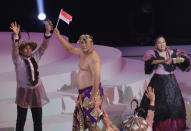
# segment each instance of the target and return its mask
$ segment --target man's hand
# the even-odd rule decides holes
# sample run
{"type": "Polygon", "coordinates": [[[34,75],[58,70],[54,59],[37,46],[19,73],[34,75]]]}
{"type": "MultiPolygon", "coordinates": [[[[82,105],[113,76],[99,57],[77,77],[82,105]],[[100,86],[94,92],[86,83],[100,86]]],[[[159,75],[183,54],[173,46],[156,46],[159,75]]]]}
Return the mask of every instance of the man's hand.
{"type": "Polygon", "coordinates": [[[57,37],[58,36],[60,35],[60,31],[56,28],[54,29],[54,33],[57,37]]]}
{"type": "Polygon", "coordinates": [[[15,36],[19,36],[18,35],[20,31],[20,25],[18,25],[16,21],[14,22],[12,22],[10,26],[10,28],[13,32],[15,36]]]}
{"type": "Polygon", "coordinates": [[[45,24],[46,34],[49,34],[52,29],[53,31],[53,25],[51,21],[49,20],[42,22],[45,24]]]}

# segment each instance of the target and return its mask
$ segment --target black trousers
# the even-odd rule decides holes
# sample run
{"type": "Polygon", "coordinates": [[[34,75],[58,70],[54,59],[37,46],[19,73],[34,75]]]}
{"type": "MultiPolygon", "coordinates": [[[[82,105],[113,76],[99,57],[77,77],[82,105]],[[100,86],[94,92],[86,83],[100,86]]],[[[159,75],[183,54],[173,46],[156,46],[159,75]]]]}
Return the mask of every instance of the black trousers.
{"type": "MultiPolygon", "coordinates": [[[[28,109],[27,108],[23,108],[17,105],[17,116],[16,127],[16,131],[24,131],[24,127],[26,119],[28,109]]],[[[34,131],[42,131],[42,107],[37,107],[39,108],[31,108],[32,115],[34,128],[34,131]]]]}

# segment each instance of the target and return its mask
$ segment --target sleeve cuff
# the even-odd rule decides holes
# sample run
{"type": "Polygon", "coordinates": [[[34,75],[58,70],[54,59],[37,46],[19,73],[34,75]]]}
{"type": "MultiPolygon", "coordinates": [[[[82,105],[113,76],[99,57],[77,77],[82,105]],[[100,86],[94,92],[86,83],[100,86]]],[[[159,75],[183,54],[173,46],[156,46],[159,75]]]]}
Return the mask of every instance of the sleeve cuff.
{"type": "Polygon", "coordinates": [[[52,36],[52,34],[50,33],[48,34],[44,33],[44,38],[47,39],[51,38],[52,36]]]}

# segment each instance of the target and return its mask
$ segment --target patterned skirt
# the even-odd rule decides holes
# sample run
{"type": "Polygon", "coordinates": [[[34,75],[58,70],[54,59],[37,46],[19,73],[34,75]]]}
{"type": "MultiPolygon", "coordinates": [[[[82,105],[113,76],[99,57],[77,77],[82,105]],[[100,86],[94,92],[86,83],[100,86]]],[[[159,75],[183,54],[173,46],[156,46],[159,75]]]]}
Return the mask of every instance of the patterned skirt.
{"type": "MultiPolygon", "coordinates": [[[[73,118],[73,131],[85,131],[85,129],[93,129],[97,128],[98,116],[98,112],[96,110],[95,105],[90,105],[90,100],[91,92],[93,87],[91,86],[84,89],[79,90],[79,94],[76,106],[74,111],[73,118]]],[[[99,87],[99,91],[97,95],[102,98],[103,98],[103,88],[99,87]]],[[[101,109],[101,106],[100,107],[101,109]]]]}

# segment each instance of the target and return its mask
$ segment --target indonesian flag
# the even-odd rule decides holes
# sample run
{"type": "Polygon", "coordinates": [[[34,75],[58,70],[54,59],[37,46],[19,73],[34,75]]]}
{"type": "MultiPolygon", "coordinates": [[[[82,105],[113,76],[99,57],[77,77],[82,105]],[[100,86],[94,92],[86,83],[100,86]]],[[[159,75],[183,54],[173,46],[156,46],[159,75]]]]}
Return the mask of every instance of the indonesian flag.
{"type": "Polygon", "coordinates": [[[72,21],[72,16],[66,12],[62,9],[61,10],[59,15],[59,19],[63,20],[64,21],[68,24],[72,21]]]}

